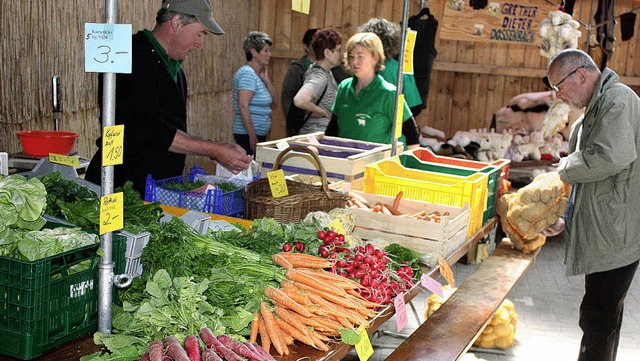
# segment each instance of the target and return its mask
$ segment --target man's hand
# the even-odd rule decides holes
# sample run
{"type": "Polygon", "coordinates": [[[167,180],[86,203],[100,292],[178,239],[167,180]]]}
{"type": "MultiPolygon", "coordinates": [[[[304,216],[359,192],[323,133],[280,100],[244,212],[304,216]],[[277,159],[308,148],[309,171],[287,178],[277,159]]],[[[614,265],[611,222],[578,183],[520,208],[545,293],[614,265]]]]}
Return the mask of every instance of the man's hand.
{"type": "Polygon", "coordinates": [[[246,169],[252,161],[252,157],[246,154],[245,150],[237,144],[227,143],[219,143],[220,150],[218,153],[219,155],[215,157],[210,158],[220,163],[225,167],[235,174],[236,174],[246,169]]]}
{"type": "Polygon", "coordinates": [[[559,218],[555,223],[539,233],[542,235],[548,237],[552,237],[557,235],[563,232],[564,231],[566,226],[563,218],[559,218]]]}

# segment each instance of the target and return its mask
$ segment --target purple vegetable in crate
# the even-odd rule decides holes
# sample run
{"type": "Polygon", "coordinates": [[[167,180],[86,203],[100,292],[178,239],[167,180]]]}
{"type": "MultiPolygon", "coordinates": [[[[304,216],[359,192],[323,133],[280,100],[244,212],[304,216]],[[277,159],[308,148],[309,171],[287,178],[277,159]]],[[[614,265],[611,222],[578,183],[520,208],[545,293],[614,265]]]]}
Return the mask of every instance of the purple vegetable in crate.
{"type": "Polygon", "coordinates": [[[255,353],[245,345],[241,342],[236,340],[228,335],[221,335],[216,338],[222,343],[222,344],[236,353],[241,356],[247,357],[247,358],[259,360],[263,359],[260,355],[255,353]]]}
{"type": "Polygon", "coordinates": [[[248,347],[255,353],[259,354],[264,360],[271,361],[275,361],[275,359],[262,347],[260,345],[249,342],[244,342],[244,344],[248,347]]]}
{"type": "Polygon", "coordinates": [[[201,356],[201,360],[204,361],[223,361],[214,350],[210,348],[207,348],[202,351],[201,356]]]}
{"type": "Polygon", "coordinates": [[[176,338],[172,336],[165,337],[164,343],[167,355],[171,357],[175,361],[191,361],[188,356],[185,350],[176,338]]]}

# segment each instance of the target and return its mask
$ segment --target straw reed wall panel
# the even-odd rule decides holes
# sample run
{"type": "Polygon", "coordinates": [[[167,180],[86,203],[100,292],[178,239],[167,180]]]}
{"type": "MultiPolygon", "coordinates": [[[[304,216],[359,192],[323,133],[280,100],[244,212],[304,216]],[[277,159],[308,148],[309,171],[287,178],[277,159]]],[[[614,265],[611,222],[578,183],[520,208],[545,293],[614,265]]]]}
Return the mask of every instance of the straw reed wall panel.
{"type": "MultiPolygon", "coordinates": [[[[51,76],[61,75],[63,96],[63,114],[61,129],[78,131],[81,135],[76,145],[79,155],[91,156],[95,149],[94,142],[99,134],[97,99],[97,74],[85,73],[82,35],[85,22],[104,22],[104,0],[50,0],[46,1],[0,1],[0,43],[2,50],[2,76],[0,80],[0,151],[14,153],[22,150],[14,131],[25,129],[53,129],[53,118],[51,111],[51,76]]],[[[231,89],[232,74],[245,62],[241,46],[243,37],[252,29],[267,32],[274,40],[273,55],[270,76],[278,92],[289,63],[302,55],[301,37],[308,27],[329,27],[340,31],[346,39],[354,33],[356,27],[372,17],[383,17],[398,22],[402,19],[403,0],[312,0],[309,15],[291,11],[291,0],[214,0],[214,14],[226,33],[222,36],[208,36],[202,50],[191,55],[184,65],[188,80],[190,96],[188,102],[189,126],[192,133],[215,140],[232,141],[231,124],[233,115],[231,89]]],[[[442,40],[436,37],[436,47],[439,52],[432,75],[428,107],[417,118],[420,126],[428,125],[442,130],[450,136],[456,131],[488,126],[492,115],[512,97],[520,93],[544,90],[539,78],[545,74],[547,59],[540,56],[536,47],[462,41],[442,40]]],[[[614,54],[607,64],[621,75],[624,82],[640,90],[640,21],[636,21],[634,38],[626,42],[616,41],[614,54]]],[[[132,23],[134,31],[153,27],[155,15],[160,0],[119,1],[119,23],[132,23]]],[[[284,117],[279,102],[273,108],[273,125],[269,139],[284,137],[284,117]]],[[[591,1],[577,1],[573,16],[587,25],[591,16],[591,1]]],[[[617,0],[616,16],[639,7],[637,0],[617,0]]],[[[442,19],[445,1],[426,1],[436,19],[442,19]]],[[[214,164],[202,157],[189,157],[187,167],[197,163],[209,170],[214,164]]],[[[415,14],[420,10],[421,0],[410,0],[409,14],[415,14]]],[[[580,49],[585,47],[586,29],[582,27],[583,37],[580,41],[580,49]]],[[[620,28],[616,26],[616,37],[620,40],[620,28]]]]}
{"type": "MultiPolygon", "coordinates": [[[[19,140],[15,134],[17,130],[53,129],[54,125],[51,102],[51,77],[58,74],[61,78],[62,110],[61,130],[70,130],[81,133],[75,148],[80,156],[91,157],[95,151],[95,140],[100,133],[97,93],[98,73],[84,73],[84,23],[105,23],[105,0],[50,0],[46,1],[0,1],[0,47],[2,51],[2,76],[0,80],[0,151],[15,153],[22,151],[19,140]]],[[[183,66],[188,80],[189,94],[188,106],[189,128],[192,133],[215,140],[232,141],[231,125],[233,113],[231,86],[232,75],[245,60],[241,45],[245,35],[256,28],[258,0],[216,1],[214,5],[214,15],[225,31],[223,36],[208,35],[201,50],[192,53],[183,66]]],[[[155,16],[161,0],[118,1],[118,23],[131,23],[134,32],[145,28],[152,29],[155,23],[155,16]]],[[[202,157],[189,157],[188,166],[198,163],[211,171],[214,163],[202,157]]]]}

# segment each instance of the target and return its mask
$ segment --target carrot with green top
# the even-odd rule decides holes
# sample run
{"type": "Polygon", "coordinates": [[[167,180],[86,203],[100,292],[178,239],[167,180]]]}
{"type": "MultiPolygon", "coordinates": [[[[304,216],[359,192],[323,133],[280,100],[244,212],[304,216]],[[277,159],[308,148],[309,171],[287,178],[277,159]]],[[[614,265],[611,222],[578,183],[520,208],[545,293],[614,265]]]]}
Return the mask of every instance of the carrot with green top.
{"type": "Polygon", "coordinates": [[[259,322],[260,314],[257,312],[253,312],[253,318],[251,324],[249,341],[252,343],[256,343],[259,330],[259,322]]]}
{"type": "Polygon", "coordinates": [[[268,333],[265,322],[261,315],[260,316],[258,322],[259,328],[259,332],[261,339],[261,345],[263,349],[265,349],[268,353],[270,350],[271,344],[271,340],[268,333]]]}
{"type": "Polygon", "coordinates": [[[311,317],[312,315],[309,311],[292,299],[290,297],[280,290],[270,286],[265,288],[264,293],[266,296],[284,306],[289,309],[307,317],[311,317]]]}
{"type": "Polygon", "coordinates": [[[282,252],[278,254],[286,260],[294,267],[319,268],[317,269],[330,268],[334,263],[324,258],[323,258],[302,253],[282,252]]]}
{"type": "Polygon", "coordinates": [[[300,286],[300,283],[310,287],[311,289],[333,294],[345,297],[349,294],[343,289],[333,286],[329,284],[325,281],[319,280],[317,278],[298,271],[294,269],[290,269],[286,271],[285,275],[288,279],[292,280],[297,287],[303,290],[308,290],[300,286]]]}
{"type": "Polygon", "coordinates": [[[272,312],[269,308],[266,302],[261,302],[260,311],[262,318],[264,321],[268,335],[276,350],[281,356],[289,353],[288,348],[283,337],[282,333],[276,320],[272,312]]]}

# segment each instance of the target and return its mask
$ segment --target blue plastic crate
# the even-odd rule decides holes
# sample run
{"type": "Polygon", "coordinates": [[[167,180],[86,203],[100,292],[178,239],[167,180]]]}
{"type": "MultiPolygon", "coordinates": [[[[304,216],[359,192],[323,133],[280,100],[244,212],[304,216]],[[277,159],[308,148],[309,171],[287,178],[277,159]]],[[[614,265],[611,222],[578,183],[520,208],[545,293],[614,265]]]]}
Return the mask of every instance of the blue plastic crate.
{"type": "Polygon", "coordinates": [[[244,206],[244,200],[242,196],[244,190],[244,186],[233,191],[224,193],[217,186],[204,192],[176,190],[168,186],[171,184],[182,183],[193,183],[196,179],[198,175],[204,175],[204,169],[196,166],[188,174],[156,181],[149,175],[146,181],[145,195],[144,200],[150,202],[159,202],[167,205],[209,213],[235,217],[242,217],[244,206]]]}

